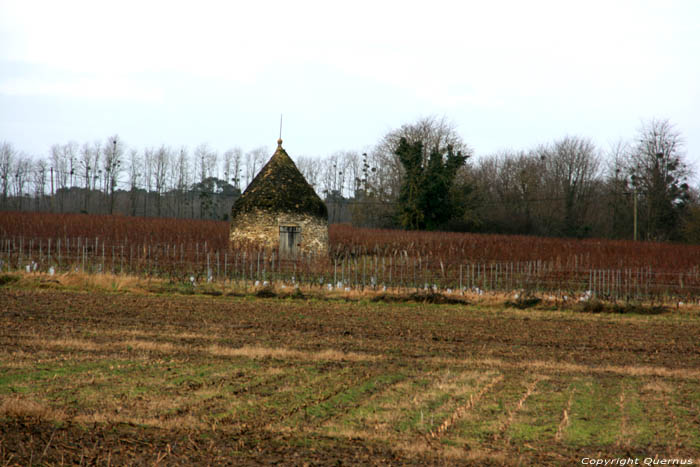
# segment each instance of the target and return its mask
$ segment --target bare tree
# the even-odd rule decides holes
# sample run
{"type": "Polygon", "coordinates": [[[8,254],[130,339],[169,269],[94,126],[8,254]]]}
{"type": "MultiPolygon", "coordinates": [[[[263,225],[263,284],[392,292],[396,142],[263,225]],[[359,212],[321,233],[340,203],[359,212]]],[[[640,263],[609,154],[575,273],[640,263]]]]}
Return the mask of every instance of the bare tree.
{"type": "Polygon", "coordinates": [[[340,195],[342,190],[341,191],[343,177],[345,176],[343,168],[343,152],[335,152],[328,157],[318,160],[319,181],[319,189],[322,194],[326,195],[326,197],[333,196],[334,193],[340,195]]]}
{"type": "Polygon", "coordinates": [[[31,166],[32,166],[32,161],[30,157],[23,153],[19,153],[15,160],[12,172],[12,179],[13,195],[16,200],[16,206],[18,210],[22,210],[23,206],[22,202],[25,194],[26,194],[26,185],[29,179],[31,166]]]}
{"type": "Polygon", "coordinates": [[[69,164],[62,146],[57,143],[50,148],[51,162],[53,170],[53,179],[55,183],[56,192],[51,195],[58,201],[59,211],[63,213],[64,207],[64,192],[68,186],[69,178],[69,164]]]}
{"type": "Polygon", "coordinates": [[[137,150],[131,149],[129,157],[129,189],[130,211],[132,216],[135,216],[137,208],[139,186],[141,182],[143,174],[143,162],[141,159],[137,150]]]}
{"type": "Polygon", "coordinates": [[[103,167],[105,179],[105,190],[109,197],[109,214],[113,214],[114,208],[114,193],[122,167],[122,157],[124,150],[124,145],[119,138],[117,134],[108,138],[103,154],[103,167]]]}
{"type": "MultiPolygon", "coordinates": [[[[348,207],[348,201],[344,196],[352,196],[351,187],[346,186],[346,181],[350,176],[350,168],[353,163],[359,161],[359,156],[356,152],[346,151],[339,151],[334,153],[330,157],[318,160],[319,184],[318,189],[325,198],[329,214],[329,222],[333,223],[343,221],[343,213],[348,207]]],[[[355,165],[359,168],[359,163],[355,165]]]]}
{"type": "Polygon", "coordinates": [[[81,148],[80,153],[80,157],[77,164],[84,179],[84,202],[83,211],[87,213],[89,210],[89,204],[91,188],[91,182],[94,189],[94,182],[97,178],[97,174],[99,159],[99,151],[101,147],[99,144],[93,145],[86,143],[81,148]]]}
{"type": "Polygon", "coordinates": [[[230,181],[236,189],[240,192],[241,188],[241,183],[242,161],[243,153],[241,148],[237,147],[233,150],[232,172],[230,181]]]}
{"type": "Polygon", "coordinates": [[[89,203],[90,185],[91,173],[93,169],[91,165],[92,159],[92,153],[90,145],[88,143],[84,143],[80,150],[80,157],[78,164],[80,167],[82,175],[84,179],[84,203],[83,210],[86,214],[89,210],[89,203]]]}
{"type": "Polygon", "coordinates": [[[145,189],[143,213],[144,217],[149,215],[149,208],[148,201],[152,190],[153,182],[153,172],[155,152],[154,148],[148,148],[144,150],[143,157],[143,179],[145,183],[145,189]]]}
{"type": "Polygon", "coordinates": [[[46,197],[46,187],[48,175],[48,163],[43,159],[39,159],[32,165],[32,172],[34,189],[35,209],[40,211],[44,209],[44,205],[46,197]]]}
{"type": "Polygon", "coordinates": [[[233,162],[233,149],[228,149],[223,154],[222,161],[222,170],[225,182],[230,182],[231,170],[233,162]]]}
{"type": "Polygon", "coordinates": [[[200,182],[203,182],[207,178],[215,175],[216,162],[218,157],[217,152],[211,151],[206,142],[197,146],[194,151],[195,165],[195,171],[200,182]]]}
{"type": "Polygon", "coordinates": [[[584,138],[568,136],[557,141],[551,146],[544,146],[539,148],[536,155],[541,159],[545,158],[548,177],[553,186],[548,194],[553,198],[563,201],[563,215],[560,219],[559,234],[567,236],[579,236],[588,234],[585,229],[591,230],[586,224],[586,216],[592,202],[593,188],[599,177],[600,161],[597,150],[591,141],[584,138]]]}
{"type": "Polygon", "coordinates": [[[160,217],[162,213],[162,203],[161,199],[166,187],[167,174],[171,159],[171,150],[162,145],[156,152],[153,162],[153,172],[157,199],[156,197],[157,216],[160,217]]]}
{"type": "Polygon", "coordinates": [[[506,183],[501,186],[504,188],[503,197],[504,202],[508,202],[510,196],[517,213],[520,218],[525,233],[541,233],[551,228],[550,222],[546,222],[538,214],[538,203],[549,197],[545,190],[545,182],[546,166],[543,159],[537,156],[536,152],[529,152],[521,151],[511,158],[504,158],[501,170],[501,180],[506,183]],[[509,184],[512,191],[508,190],[509,184]]]}
{"type": "Polygon", "coordinates": [[[633,150],[633,159],[630,165],[632,183],[640,193],[644,207],[645,219],[645,233],[647,238],[657,240],[673,239],[678,237],[680,216],[689,198],[689,187],[687,182],[692,172],[690,167],[684,161],[684,142],[682,136],[669,121],[653,119],[642,124],[638,132],[638,141],[633,150]]]}
{"type": "Polygon", "coordinates": [[[241,148],[235,147],[224,152],[223,157],[223,174],[225,180],[237,189],[240,189],[240,175],[242,159],[243,154],[241,148]]]}
{"type": "Polygon", "coordinates": [[[177,216],[181,218],[184,214],[183,207],[186,201],[185,196],[191,181],[190,172],[189,158],[187,148],[183,146],[178,152],[177,157],[172,165],[175,175],[175,186],[178,198],[176,202],[177,208],[177,216]]]}
{"type": "Polygon", "coordinates": [[[604,209],[595,210],[592,214],[597,215],[598,235],[611,238],[631,238],[633,230],[633,205],[635,193],[631,185],[630,174],[632,147],[622,139],[611,145],[605,154],[602,178],[604,178],[599,191],[601,199],[599,206],[604,209]]]}
{"type": "Polygon", "coordinates": [[[218,158],[218,152],[214,151],[209,151],[207,155],[206,161],[207,173],[207,177],[212,177],[219,178],[220,174],[219,175],[218,158]]]}
{"type": "Polygon", "coordinates": [[[343,160],[344,188],[348,197],[357,198],[362,175],[362,160],[359,154],[355,152],[348,152],[344,154],[343,160]]]}
{"type": "Polygon", "coordinates": [[[352,169],[353,165],[357,166],[360,157],[358,152],[354,151],[343,151],[338,162],[338,174],[337,187],[342,197],[350,197],[351,193],[352,169]]]}
{"type": "Polygon", "coordinates": [[[296,163],[297,167],[309,184],[317,191],[319,183],[320,167],[319,161],[317,158],[306,156],[298,156],[296,163]]]}
{"type": "Polygon", "coordinates": [[[76,186],[76,181],[78,178],[78,159],[79,147],[78,143],[74,141],[70,141],[62,146],[63,151],[69,173],[68,174],[68,187],[71,188],[76,186]]]}
{"type": "Polygon", "coordinates": [[[95,141],[92,146],[92,161],[90,164],[92,168],[92,173],[91,190],[96,191],[98,188],[98,184],[101,178],[101,172],[100,163],[102,156],[103,147],[101,141],[95,141]]]}
{"type": "Polygon", "coordinates": [[[268,148],[262,146],[249,151],[245,155],[245,169],[246,187],[247,187],[262,167],[268,156],[268,148]]]}
{"type": "Polygon", "coordinates": [[[481,159],[471,171],[471,177],[481,198],[481,208],[477,208],[478,216],[487,230],[523,234],[543,233],[549,227],[549,207],[543,208],[540,202],[550,197],[546,192],[546,162],[538,156],[536,151],[516,151],[506,150],[481,159]]]}
{"type": "Polygon", "coordinates": [[[2,191],[2,207],[7,209],[8,196],[10,192],[10,181],[12,169],[16,152],[12,144],[4,140],[0,145],[0,187],[2,191]]]}

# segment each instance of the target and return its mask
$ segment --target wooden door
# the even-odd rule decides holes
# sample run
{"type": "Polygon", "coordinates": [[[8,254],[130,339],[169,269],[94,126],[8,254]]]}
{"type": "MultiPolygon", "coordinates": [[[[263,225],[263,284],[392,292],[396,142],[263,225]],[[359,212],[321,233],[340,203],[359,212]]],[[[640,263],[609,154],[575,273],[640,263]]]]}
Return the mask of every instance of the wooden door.
{"type": "Polygon", "coordinates": [[[301,227],[297,226],[280,226],[280,239],[279,243],[280,255],[288,257],[293,256],[299,253],[301,244],[301,227]]]}

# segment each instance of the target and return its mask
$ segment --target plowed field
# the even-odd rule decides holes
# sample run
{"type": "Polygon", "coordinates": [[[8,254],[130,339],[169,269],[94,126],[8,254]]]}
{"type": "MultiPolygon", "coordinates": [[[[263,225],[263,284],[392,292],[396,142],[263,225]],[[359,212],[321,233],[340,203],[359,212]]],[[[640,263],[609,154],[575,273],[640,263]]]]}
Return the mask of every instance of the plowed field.
{"type": "Polygon", "coordinates": [[[306,300],[190,296],[0,288],[0,465],[57,464],[141,465],[242,464],[456,464],[493,465],[527,463],[531,465],[580,463],[582,458],[652,457],[700,461],[700,314],[688,310],[656,315],[595,315],[561,311],[519,311],[459,305],[399,304],[306,300]]]}

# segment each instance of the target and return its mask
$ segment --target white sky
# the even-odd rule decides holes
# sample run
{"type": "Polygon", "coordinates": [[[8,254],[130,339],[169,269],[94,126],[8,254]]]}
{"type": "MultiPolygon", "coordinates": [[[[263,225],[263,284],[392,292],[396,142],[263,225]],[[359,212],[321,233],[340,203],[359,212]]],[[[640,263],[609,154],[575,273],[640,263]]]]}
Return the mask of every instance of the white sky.
{"type": "Polygon", "coordinates": [[[10,141],[19,149],[41,157],[53,143],[95,141],[116,133],[131,147],[197,145],[204,142],[220,152],[237,145],[246,150],[263,145],[275,148],[280,113],[284,114],[283,138],[289,154],[325,156],[339,150],[360,150],[375,144],[387,131],[426,115],[447,116],[479,156],[505,148],[524,149],[568,135],[588,136],[603,149],[621,138],[631,140],[643,119],[668,118],[685,137],[688,159],[700,168],[700,1],[435,1],[274,2],[260,1],[62,1],[0,0],[0,140],[10,141]]]}

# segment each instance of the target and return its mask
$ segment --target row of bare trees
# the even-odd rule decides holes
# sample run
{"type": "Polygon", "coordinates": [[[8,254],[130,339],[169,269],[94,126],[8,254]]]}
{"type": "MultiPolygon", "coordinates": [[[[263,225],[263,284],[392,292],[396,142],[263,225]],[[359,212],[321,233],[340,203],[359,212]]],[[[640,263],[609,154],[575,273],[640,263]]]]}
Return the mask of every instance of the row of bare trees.
{"type": "MultiPolygon", "coordinates": [[[[682,136],[666,119],[645,122],[630,142],[623,141],[604,151],[589,139],[571,135],[524,150],[507,150],[473,159],[473,152],[447,118],[425,117],[389,132],[373,147],[365,151],[340,151],[323,158],[292,155],[302,173],[328,205],[329,221],[376,227],[400,227],[400,191],[406,175],[396,150],[402,138],[411,144],[421,142],[424,166],[432,153],[447,154],[451,151],[465,155],[466,162],[444,196],[454,208],[451,217],[436,229],[562,236],[589,236],[667,240],[700,240],[700,206],[697,193],[688,185],[692,172],[686,163],[682,136]]],[[[61,212],[120,213],[129,215],[227,219],[231,205],[272,155],[266,146],[244,151],[238,146],[220,153],[203,144],[193,149],[164,146],[143,149],[129,148],[116,134],[103,141],[80,144],[72,142],[52,146],[47,157],[30,157],[7,142],[0,143],[0,209],[41,210],[61,212]]]]}
{"type": "MultiPolygon", "coordinates": [[[[187,147],[173,148],[165,145],[142,149],[130,148],[115,134],[103,141],[80,144],[73,142],[52,145],[47,157],[32,157],[17,149],[9,142],[0,142],[0,210],[34,210],[59,212],[114,213],[143,216],[160,216],[225,219],[233,202],[251,181],[271,156],[269,148],[261,147],[246,151],[236,146],[219,154],[204,143],[189,151],[187,147]]],[[[332,222],[351,220],[346,206],[344,216],[341,220],[341,205],[359,189],[361,170],[361,157],[355,152],[338,152],[325,159],[304,156],[294,157],[300,169],[318,192],[337,204],[330,210],[332,222]]]]}
{"type": "Polygon", "coordinates": [[[219,217],[211,208],[211,198],[223,194],[231,196],[240,191],[241,185],[247,183],[264,162],[267,150],[261,147],[245,153],[239,148],[233,148],[220,155],[203,143],[190,153],[187,148],[173,148],[165,146],[140,150],[128,147],[116,134],[103,141],[80,144],[73,142],[52,145],[48,157],[31,157],[17,149],[9,142],[0,142],[0,187],[2,191],[0,209],[18,209],[49,210],[60,212],[115,213],[142,215],[193,217],[219,217]]]}
{"type": "Polygon", "coordinates": [[[543,235],[577,237],[590,236],[615,238],[698,241],[697,235],[691,233],[698,204],[697,192],[689,186],[692,171],[685,161],[682,137],[667,120],[652,120],[643,124],[633,142],[620,142],[605,151],[597,148],[589,139],[571,136],[525,151],[506,151],[484,158],[472,167],[468,175],[479,197],[475,216],[482,230],[543,235]]]}

